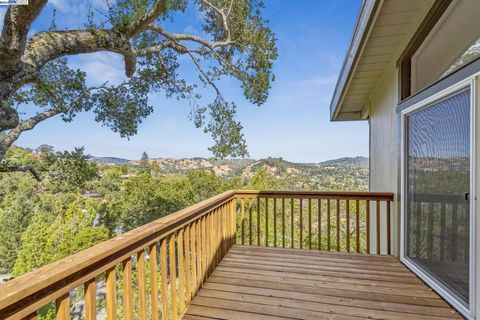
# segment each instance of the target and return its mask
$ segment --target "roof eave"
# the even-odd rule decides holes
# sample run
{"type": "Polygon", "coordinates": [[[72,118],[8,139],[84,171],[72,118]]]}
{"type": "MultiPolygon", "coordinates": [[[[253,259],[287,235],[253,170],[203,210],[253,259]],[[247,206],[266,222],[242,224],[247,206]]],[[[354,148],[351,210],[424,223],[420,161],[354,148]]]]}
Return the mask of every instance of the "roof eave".
{"type": "Polygon", "coordinates": [[[337,81],[330,105],[330,115],[331,121],[348,120],[361,120],[359,119],[346,119],[343,117],[339,117],[340,107],[355,66],[361,53],[361,49],[365,43],[369,29],[374,19],[375,13],[380,4],[383,0],[364,0],[355,26],[354,32],[337,81]]]}

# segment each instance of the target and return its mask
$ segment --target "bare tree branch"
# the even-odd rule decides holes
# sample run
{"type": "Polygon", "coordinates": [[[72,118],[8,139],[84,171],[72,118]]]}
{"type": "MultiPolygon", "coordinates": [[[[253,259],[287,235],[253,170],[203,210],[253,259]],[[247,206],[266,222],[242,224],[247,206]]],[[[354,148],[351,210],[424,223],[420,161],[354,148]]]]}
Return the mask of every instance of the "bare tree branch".
{"type": "Polygon", "coordinates": [[[230,3],[230,5],[229,10],[227,14],[224,13],[223,9],[220,9],[212,4],[210,1],[206,0],[202,0],[203,3],[210,7],[219,14],[222,19],[224,31],[225,31],[228,40],[229,39],[231,38],[230,30],[228,24],[228,15],[230,14],[233,3],[233,0],[230,3]]]}
{"type": "Polygon", "coordinates": [[[184,45],[181,45],[174,41],[167,40],[157,45],[147,48],[136,51],[137,56],[144,56],[150,54],[159,53],[165,49],[170,48],[181,54],[186,54],[189,52],[195,53],[199,55],[205,56],[206,55],[211,51],[207,50],[203,50],[195,49],[186,50],[184,45]]]}
{"type": "Polygon", "coordinates": [[[29,172],[34,176],[37,181],[41,181],[42,180],[40,176],[36,171],[34,167],[30,166],[20,166],[12,165],[14,166],[6,165],[2,165],[4,166],[0,166],[0,172],[29,172]]]}
{"type": "Polygon", "coordinates": [[[222,96],[221,92],[214,82],[207,74],[203,69],[200,63],[189,49],[181,44],[178,43],[178,45],[183,46],[187,53],[191,58],[197,68],[197,69],[205,79],[206,82],[213,87],[216,92],[218,96],[222,96]]]}
{"type": "Polygon", "coordinates": [[[129,29],[126,34],[129,38],[134,36],[145,29],[145,27],[149,25],[155,21],[162,13],[166,11],[167,4],[167,0],[156,0],[156,1],[152,9],[148,13],[131,25],[129,29]]]}
{"type": "Polygon", "coordinates": [[[165,30],[161,27],[157,25],[152,25],[148,27],[151,30],[156,32],[161,35],[167,39],[177,42],[180,41],[190,41],[195,42],[204,46],[212,50],[213,50],[219,47],[223,47],[228,46],[234,44],[238,44],[237,42],[230,39],[227,39],[223,41],[210,42],[206,40],[199,36],[191,34],[175,33],[170,33],[165,30]]]}
{"type": "MultiPolygon", "coordinates": [[[[76,97],[72,100],[64,107],[59,100],[57,106],[35,115],[30,118],[20,122],[15,128],[9,131],[7,135],[3,138],[1,140],[2,145],[9,147],[16,141],[22,132],[31,130],[39,123],[43,121],[59,114],[66,113],[73,107],[82,99],[87,96],[90,92],[101,89],[106,90],[112,90],[124,85],[126,84],[122,82],[122,84],[116,87],[109,87],[105,85],[90,87],[86,89],[76,97]]],[[[52,96],[55,95],[51,92],[52,96]]]]}

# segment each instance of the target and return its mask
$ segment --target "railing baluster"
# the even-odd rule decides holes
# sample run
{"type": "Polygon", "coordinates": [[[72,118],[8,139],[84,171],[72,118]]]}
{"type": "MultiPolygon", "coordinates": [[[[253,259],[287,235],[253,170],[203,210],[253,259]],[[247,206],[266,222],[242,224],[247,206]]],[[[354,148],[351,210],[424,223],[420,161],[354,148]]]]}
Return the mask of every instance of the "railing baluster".
{"type": "Polygon", "coordinates": [[[221,222],[222,212],[222,208],[220,207],[221,208],[217,208],[216,219],[216,226],[215,230],[216,230],[215,234],[216,240],[216,264],[217,266],[220,262],[221,258],[222,242],[221,244],[222,238],[221,229],[222,227],[221,222]]]}
{"type": "Polygon", "coordinates": [[[85,318],[87,320],[96,320],[96,283],[95,278],[93,278],[85,283],[84,286],[84,292],[85,306],[84,304],[85,318]]]}
{"type": "Polygon", "coordinates": [[[369,254],[371,252],[370,247],[370,200],[366,200],[366,253],[368,253],[369,254]]]}
{"type": "MultiPolygon", "coordinates": [[[[114,266],[106,271],[106,302],[107,320],[115,320],[117,315],[116,286],[116,271],[114,266]]],[[[70,319],[70,317],[67,318],[70,319]]]]}
{"type": "Polygon", "coordinates": [[[245,200],[242,196],[241,201],[241,244],[244,245],[245,243],[245,228],[244,224],[245,216],[245,200]]]}
{"type": "Polygon", "coordinates": [[[191,267],[191,259],[190,238],[190,228],[187,224],[184,229],[185,260],[185,264],[186,286],[186,304],[188,305],[190,302],[192,297],[191,294],[191,272],[192,274],[191,267]]]}
{"type": "Polygon", "coordinates": [[[434,203],[432,202],[428,204],[427,215],[427,225],[428,223],[426,240],[427,244],[427,253],[429,261],[433,260],[432,259],[433,251],[433,236],[434,216],[434,203]]]}
{"type": "Polygon", "coordinates": [[[390,255],[391,255],[391,216],[390,218],[391,212],[391,203],[388,199],[386,202],[387,206],[386,220],[387,226],[386,225],[387,237],[387,254],[390,255]]]}
{"type": "Polygon", "coordinates": [[[260,237],[261,233],[260,226],[260,209],[261,211],[260,197],[257,197],[257,246],[260,246],[260,237]]]}
{"type": "MultiPolygon", "coordinates": [[[[451,230],[452,240],[452,246],[451,255],[452,261],[457,261],[458,241],[457,237],[458,233],[458,205],[456,202],[454,205],[453,203],[452,220],[452,226],[451,230]]],[[[417,216],[421,216],[419,211],[417,216]]]]}
{"type": "Polygon", "coordinates": [[[145,254],[144,250],[137,253],[137,272],[138,280],[139,302],[139,318],[143,320],[147,320],[147,310],[146,291],[146,287],[145,264],[145,254]]]}
{"type": "Polygon", "coordinates": [[[177,237],[177,248],[178,270],[178,280],[179,302],[179,310],[181,316],[185,309],[185,299],[184,276],[184,229],[179,229],[177,237]]]}
{"type": "Polygon", "coordinates": [[[212,239],[213,239],[212,235],[214,231],[214,230],[212,226],[213,210],[206,215],[206,232],[207,236],[206,240],[207,250],[207,276],[210,275],[213,271],[214,266],[213,265],[212,260],[213,262],[213,248],[212,239]]]}
{"type": "Polygon", "coordinates": [[[282,197],[282,247],[285,248],[285,235],[286,231],[285,230],[285,198],[282,197]]]}
{"type": "MultiPolygon", "coordinates": [[[[59,320],[70,320],[70,304],[69,293],[66,293],[56,300],[56,319],[59,320]]],[[[107,313],[108,311],[108,306],[107,308],[107,313]]]]}
{"type": "Polygon", "coordinates": [[[169,316],[168,293],[168,285],[167,262],[167,238],[162,238],[160,246],[160,260],[162,291],[161,289],[162,299],[162,320],[168,320],[169,316]]]}
{"type": "Polygon", "coordinates": [[[331,249],[331,200],[329,199],[327,199],[327,250],[330,251],[331,249]]]}
{"type": "Polygon", "coordinates": [[[176,270],[175,247],[175,238],[174,233],[168,237],[169,251],[168,253],[169,257],[169,269],[170,291],[171,305],[172,315],[172,319],[175,320],[178,318],[177,301],[177,280],[176,270]]]}
{"type": "Polygon", "coordinates": [[[206,233],[206,218],[205,216],[201,218],[201,236],[202,256],[202,284],[206,282],[207,276],[207,256],[208,252],[207,251],[207,247],[206,242],[207,244],[206,233]]]}
{"type": "Polygon", "coordinates": [[[202,258],[201,237],[201,229],[200,222],[198,219],[195,224],[196,232],[195,231],[196,237],[195,241],[196,249],[196,257],[197,277],[196,289],[195,294],[196,294],[200,288],[203,279],[202,272],[203,272],[201,264],[202,258]]]}
{"type": "Polygon", "coordinates": [[[360,251],[360,203],[358,199],[357,198],[355,207],[356,209],[355,224],[356,242],[356,252],[359,253],[360,251]]]}
{"type": "Polygon", "coordinates": [[[133,303],[132,280],[132,268],[131,257],[122,262],[123,272],[124,300],[124,312],[125,320],[134,320],[133,309],[133,303]]]}
{"type": "Polygon", "coordinates": [[[308,202],[308,238],[309,236],[308,245],[310,251],[312,248],[312,211],[311,213],[312,208],[311,204],[311,200],[309,197],[308,202]]]}
{"type": "Polygon", "coordinates": [[[294,229],[294,198],[291,198],[290,200],[291,208],[290,212],[291,228],[291,248],[294,248],[294,229]]]}
{"type": "Polygon", "coordinates": [[[347,198],[346,203],[346,229],[345,233],[346,237],[346,251],[349,252],[350,252],[350,202],[347,198]]]}
{"type": "Polygon", "coordinates": [[[336,202],[336,242],[337,246],[335,250],[340,251],[340,199],[337,199],[336,202]]]}
{"type": "Polygon", "coordinates": [[[157,270],[157,252],[156,243],[149,246],[149,256],[150,278],[150,295],[151,311],[152,315],[151,319],[156,320],[158,319],[158,293],[157,270]]]}
{"type": "Polygon", "coordinates": [[[210,260],[211,268],[210,273],[212,273],[216,267],[216,250],[217,252],[216,245],[216,235],[217,231],[216,224],[216,216],[218,209],[214,209],[211,214],[210,217],[210,226],[211,230],[210,235],[210,245],[211,249],[210,254],[210,260]]]}
{"type": "Polygon", "coordinates": [[[230,244],[231,240],[230,229],[231,224],[229,210],[229,205],[228,203],[224,205],[224,219],[223,217],[225,224],[224,223],[225,229],[224,228],[225,243],[225,248],[224,255],[226,255],[229,249],[230,244]]]}
{"type": "Polygon", "coordinates": [[[229,217],[231,224],[231,241],[229,249],[230,249],[230,247],[237,243],[237,239],[236,231],[237,227],[236,222],[236,202],[235,200],[231,200],[230,203],[230,217],[229,217]]]}
{"type": "MultiPolygon", "coordinates": [[[[446,229],[446,205],[443,201],[441,204],[440,215],[441,213],[440,220],[440,234],[445,235],[446,229]]],[[[440,261],[444,261],[445,257],[445,237],[440,237],[440,261]]]]}
{"type": "Polygon", "coordinates": [[[225,256],[227,253],[229,248],[230,238],[230,226],[229,211],[228,206],[226,203],[224,206],[224,214],[223,218],[224,224],[224,252],[223,256],[225,256]]]}
{"type": "Polygon", "coordinates": [[[196,246],[196,229],[195,225],[196,223],[195,221],[191,223],[190,228],[190,238],[191,248],[190,246],[191,254],[191,272],[192,276],[191,291],[191,295],[192,299],[194,297],[196,293],[197,283],[197,272],[196,257],[197,253],[196,246]]]}
{"type": "Polygon", "coordinates": [[[253,227],[252,214],[253,202],[253,198],[250,198],[249,201],[249,245],[252,246],[252,240],[253,227]]]}
{"type": "Polygon", "coordinates": [[[265,199],[265,246],[267,247],[269,246],[268,241],[268,213],[269,205],[268,207],[269,202],[269,198],[267,196],[265,199]]]}
{"type": "Polygon", "coordinates": [[[322,202],[320,198],[317,200],[318,208],[317,218],[318,238],[318,250],[321,250],[322,240],[322,202]]]}
{"type": "Polygon", "coordinates": [[[299,232],[299,245],[300,249],[303,249],[303,198],[300,198],[299,201],[300,201],[299,206],[299,227],[300,225],[299,232]]]}
{"type": "Polygon", "coordinates": [[[381,248],[380,244],[381,239],[380,234],[381,230],[380,225],[380,202],[378,199],[376,202],[376,246],[377,254],[380,254],[381,252],[381,248]]]}
{"type": "Polygon", "coordinates": [[[277,198],[274,198],[273,201],[274,211],[273,209],[273,214],[274,232],[274,247],[277,247],[277,198]]]}

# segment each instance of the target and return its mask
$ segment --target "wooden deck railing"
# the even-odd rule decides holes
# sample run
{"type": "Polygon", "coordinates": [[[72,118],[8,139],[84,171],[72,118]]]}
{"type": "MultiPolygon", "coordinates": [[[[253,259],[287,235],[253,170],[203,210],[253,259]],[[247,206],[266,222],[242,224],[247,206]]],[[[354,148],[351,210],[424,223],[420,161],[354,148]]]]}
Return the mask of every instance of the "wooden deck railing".
{"type": "MultiPolygon", "coordinates": [[[[387,211],[385,219],[389,254],[390,250],[390,203],[394,195],[384,193],[305,192],[228,191],[66,258],[10,281],[0,287],[0,319],[33,319],[50,311],[60,320],[70,319],[72,310],[77,310],[78,304],[82,303],[81,315],[88,320],[96,319],[97,312],[105,307],[107,319],[179,319],[194,296],[229,249],[235,242],[244,244],[342,251],[370,252],[370,202],[376,203],[376,244],[380,243],[380,206],[383,202],[387,211]],[[99,283],[105,283],[105,292],[96,289],[99,283]]],[[[381,253],[379,246],[372,252],[381,253]]]]}
{"type": "Polygon", "coordinates": [[[124,319],[159,319],[161,315],[165,319],[178,319],[209,274],[234,242],[235,225],[234,220],[235,191],[229,191],[95,246],[15,279],[0,287],[0,319],[34,319],[40,309],[54,302],[56,318],[61,320],[70,319],[71,302],[70,297],[71,292],[83,286],[84,296],[84,315],[87,320],[95,319],[98,307],[97,302],[96,283],[100,280],[106,282],[106,291],[104,301],[108,319],[116,319],[120,309],[124,319]]]}
{"type": "Polygon", "coordinates": [[[391,255],[391,203],[394,195],[390,193],[356,192],[327,192],[251,191],[237,191],[237,195],[240,199],[240,214],[237,220],[237,243],[250,245],[280,247],[316,249],[321,250],[379,254],[382,252],[391,255]],[[385,250],[380,250],[383,241],[385,250]]]}

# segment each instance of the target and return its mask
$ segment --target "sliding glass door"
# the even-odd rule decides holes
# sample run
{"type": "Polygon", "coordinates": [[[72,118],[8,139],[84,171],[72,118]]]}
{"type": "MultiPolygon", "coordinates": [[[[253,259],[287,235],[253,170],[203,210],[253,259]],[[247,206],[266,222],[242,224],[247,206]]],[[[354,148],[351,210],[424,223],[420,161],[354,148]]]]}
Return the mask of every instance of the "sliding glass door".
{"type": "Polygon", "coordinates": [[[468,308],[470,296],[470,230],[471,128],[471,91],[469,87],[457,91],[405,114],[404,119],[404,190],[405,194],[404,205],[404,257],[413,265],[424,274],[427,279],[443,288],[454,299],[468,308]]]}

